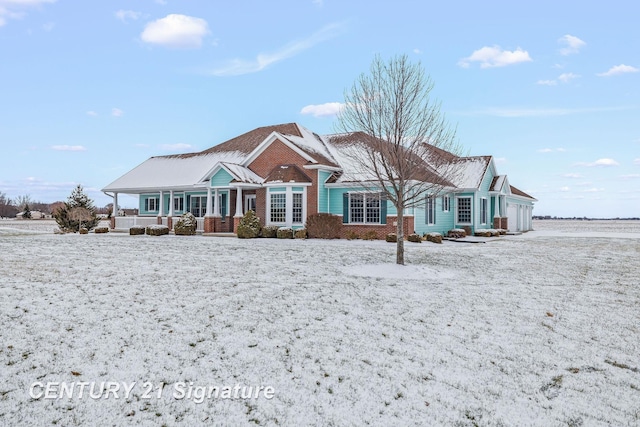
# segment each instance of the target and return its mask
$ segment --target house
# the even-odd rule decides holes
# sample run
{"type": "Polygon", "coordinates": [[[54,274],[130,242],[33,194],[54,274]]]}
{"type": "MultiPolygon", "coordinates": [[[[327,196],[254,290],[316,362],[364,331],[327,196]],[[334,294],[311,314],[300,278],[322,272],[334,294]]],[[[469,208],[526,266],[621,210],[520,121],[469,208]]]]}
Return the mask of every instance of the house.
{"type": "MultiPolygon", "coordinates": [[[[342,236],[351,230],[360,233],[372,230],[381,238],[388,233],[394,232],[397,216],[393,205],[384,199],[379,192],[368,190],[360,184],[345,155],[345,150],[366,135],[360,133],[321,136],[296,123],[289,123],[258,128],[200,152],[184,154],[152,157],[103,188],[103,192],[113,197],[116,207],[119,194],[139,195],[139,214],[132,217],[112,217],[112,228],[125,229],[134,225],[165,224],[171,228],[177,217],[188,211],[198,218],[198,230],[206,233],[219,232],[234,232],[245,211],[254,210],[264,225],[303,227],[307,216],[318,213],[330,213],[343,217],[342,236]]],[[[511,185],[505,175],[498,175],[493,156],[459,157],[447,153],[460,171],[455,182],[449,182],[441,193],[425,197],[424,204],[405,211],[404,219],[406,232],[442,232],[466,226],[472,229],[501,228],[517,231],[530,230],[533,205],[536,199],[511,185]]]]}

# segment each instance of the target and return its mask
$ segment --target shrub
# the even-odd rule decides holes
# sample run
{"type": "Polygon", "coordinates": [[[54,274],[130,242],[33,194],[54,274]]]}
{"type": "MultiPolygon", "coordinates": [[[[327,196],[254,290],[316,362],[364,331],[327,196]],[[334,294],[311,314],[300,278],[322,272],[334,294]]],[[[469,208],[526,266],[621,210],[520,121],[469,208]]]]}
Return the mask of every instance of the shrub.
{"type": "Polygon", "coordinates": [[[433,233],[427,233],[425,236],[427,241],[435,243],[442,243],[442,236],[441,234],[436,232],[431,232],[433,233]]]}
{"type": "Polygon", "coordinates": [[[472,234],[472,230],[470,226],[464,226],[463,225],[462,230],[463,228],[467,236],[471,236],[472,234]]]}
{"type": "Polygon", "coordinates": [[[307,230],[303,228],[295,230],[294,237],[297,239],[306,239],[307,237],[307,230]]]}
{"type": "Polygon", "coordinates": [[[397,235],[394,233],[390,233],[386,235],[385,240],[388,242],[397,242],[397,235]]]}
{"type": "Polygon", "coordinates": [[[103,226],[99,227],[97,227],[94,229],[94,233],[99,234],[108,233],[109,231],[109,227],[103,226]]]}
{"type": "Polygon", "coordinates": [[[500,235],[506,235],[507,230],[500,228],[496,230],[499,234],[500,235]]]}
{"type": "Polygon", "coordinates": [[[450,230],[447,233],[447,237],[456,239],[458,238],[462,238],[466,237],[466,231],[463,229],[458,228],[450,230]]]}
{"type": "Polygon", "coordinates": [[[307,219],[305,226],[309,238],[334,239],[339,238],[340,231],[342,227],[342,219],[338,216],[326,213],[317,213],[319,214],[310,215],[307,219]]]}
{"type": "Polygon", "coordinates": [[[186,212],[180,217],[174,226],[174,233],[177,235],[196,235],[197,221],[194,215],[190,212],[186,212]]]}
{"type": "Polygon", "coordinates": [[[262,237],[269,238],[276,238],[277,236],[277,232],[279,228],[278,226],[266,226],[262,228],[262,237]]]}
{"type": "Polygon", "coordinates": [[[88,229],[83,227],[84,228],[80,228],[79,233],[82,234],[88,234],[89,230],[88,229]]]}
{"type": "Polygon", "coordinates": [[[414,233],[407,235],[407,239],[409,242],[420,243],[422,242],[422,237],[419,235],[414,233]]]}
{"type": "Polygon", "coordinates": [[[129,234],[132,235],[144,235],[146,230],[147,229],[143,226],[134,226],[129,229],[129,234]]]}
{"type": "Polygon", "coordinates": [[[98,226],[100,220],[97,216],[93,202],[85,193],[81,185],[77,185],[67,200],[53,212],[53,216],[59,228],[63,233],[76,232],[83,228],[91,230],[98,226]]]}
{"type": "Polygon", "coordinates": [[[236,232],[238,238],[256,238],[260,236],[262,229],[259,218],[255,214],[253,210],[248,210],[240,221],[238,226],[236,232]]]}
{"type": "Polygon", "coordinates": [[[148,235],[157,236],[169,234],[169,227],[165,225],[155,224],[146,227],[146,234],[148,235]]]}
{"type": "Polygon", "coordinates": [[[358,233],[352,230],[348,230],[346,233],[346,238],[349,240],[359,239],[360,237],[358,233]]]}
{"type": "Polygon", "coordinates": [[[292,229],[287,227],[282,227],[277,229],[277,238],[282,239],[293,239],[294,235],[294,233],[292,229]]]}
{"type": "Polygon", "coordinates": [[[362,239],[365,240],[377,240],[378,238],[378,233],[373,230],[369,230],[362,235],[362,239]]]}

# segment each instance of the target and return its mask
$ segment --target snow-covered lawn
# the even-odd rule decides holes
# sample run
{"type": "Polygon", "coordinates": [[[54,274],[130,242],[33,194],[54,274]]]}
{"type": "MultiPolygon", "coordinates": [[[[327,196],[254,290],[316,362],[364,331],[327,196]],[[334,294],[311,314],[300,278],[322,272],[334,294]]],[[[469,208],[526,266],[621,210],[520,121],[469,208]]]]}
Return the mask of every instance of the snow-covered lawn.
{"type": "Polygon", "coordinates": [[[0,425],[363,425],[640,425],[640,223],[620,221],[621,238],[595,223],[534,222],[539,231],[493,239],[487,244],[407,244],[407,267],[393,266],[395,246],[386,242],[258,239],[254,240],[200,236],[56,235],[0,222],[0,425]],[[34,399],[28,394],[34,383],[85,382],[98,385],[102,382],[136,383],[129,399],[93,398],[34,399]],[[193,398],[176,399],[176,385],[193,382],[193,387],[273,386],[273,399],[206,398],[200,404],[193,398]],[[143,383],[165,384],[160,397],[143,398],[143,383]]]}

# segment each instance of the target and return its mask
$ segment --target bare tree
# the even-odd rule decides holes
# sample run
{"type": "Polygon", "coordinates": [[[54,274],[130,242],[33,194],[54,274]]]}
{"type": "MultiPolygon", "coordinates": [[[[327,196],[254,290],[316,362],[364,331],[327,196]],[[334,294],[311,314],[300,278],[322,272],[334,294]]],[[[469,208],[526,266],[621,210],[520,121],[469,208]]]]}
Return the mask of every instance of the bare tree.
{"type": "Polygon", "coordinates": [[[350,90],[345,91],[345,105],[339,114],[336,129],[343,134],[336,140],[352,171],[351,180],[368,190],[381,192],[385,198],[393,204],[397,211],[397,264],[404,264],[404,214],[406,209],[425,204],[426,195],[437,195],[446,187],[451,187],[460,168],[456,166],[455,160],[462,150],[457,141],[455,127],[451,127],[441,112],[441,104],[430,97],[434,84],[420,64],[411,64],[407,56],[403,55],[384,61],[378,56],[373,60],[369,74],[361,74],[350,90]]]}
{"type": "Polygon", "coordinates": [[[27,194],[28,195],[19,196],[16,198],[14,202],[16,207],[19,211],[23,211],[26,205],[30,205],[33,204],[33,199],[32,201],[31,196],[27,194]]]}
{"type": "Polygon", "coordinates": [[[7,217],[15,217],[18,212],[17,208],[14,207],[11,199],[7,197],[6,193],[0,192],[0,218],[7,217]]]}
{"type": "Polygon", "coordinates": [[[78,233],[82,228],[82,222],[88,222],[92,221],[95,217],[95,213],[84,207],[79,206],[70,209],[68,215],[69,219],[73,221],[78,221],[78,233]]]}

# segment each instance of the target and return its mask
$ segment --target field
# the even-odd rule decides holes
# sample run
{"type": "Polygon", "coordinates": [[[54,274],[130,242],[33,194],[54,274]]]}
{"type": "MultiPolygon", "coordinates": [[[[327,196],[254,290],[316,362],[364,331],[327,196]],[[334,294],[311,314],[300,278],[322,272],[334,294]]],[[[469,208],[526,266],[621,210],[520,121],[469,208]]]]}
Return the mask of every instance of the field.
{"type": "Polygon", "coordinates": [[[395,246],[386,242],[260,239],[256,240],[201,236],[53,235],[53,224],[39,221],[0,221],[0,425],[364,425],[557,426],[640,425],[640,221],[534,221],[535,232],[491,239],[486,243],[406,244],[407,267],[394,266],[395,246]],[[31,398],[34,383],[135,383],[130,396],[31,398]],[[197,387],[272,386],[273,398],[177,397],[174,390],[182,385],[197,387]],[[145,396],[147,381],[154,393],[145,396]]]}

